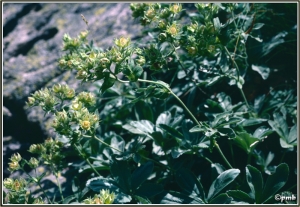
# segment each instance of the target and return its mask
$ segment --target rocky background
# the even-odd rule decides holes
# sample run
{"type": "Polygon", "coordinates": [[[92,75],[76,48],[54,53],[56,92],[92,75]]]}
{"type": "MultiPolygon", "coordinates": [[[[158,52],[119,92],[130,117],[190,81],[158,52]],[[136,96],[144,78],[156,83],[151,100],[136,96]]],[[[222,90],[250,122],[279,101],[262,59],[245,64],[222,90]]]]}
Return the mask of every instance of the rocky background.
{"type": "Polygon", "coordinates": [[[93,84],[85,84],[79,87],[80,82],[75,80],[75,73],[61,70],[58,66],[57,60],[62,54],[62,39],[64,34],[67,33],[72,37],[78,36],[79,32],[86,29],[90,30],[89,40],[94,40],[94,45],[105,49],[112,45],[114,39],[123,35],[131,37],[132,40],[141,34],[141,27],[138,21],[132,18],[129,4],[121,3],[111,4],[113,3],[4,3],[3,6],[3,161],[2,165],[4,178],[21,176],[17,173],[12,174],[7,170],[9,159],[13,153],[19,152],[23,157],[30,156],[27,151],[31,143],[41,143],[48,137],[53,135],[50,126],[50,117],[44,115],[43,111],[38,107],[28,109],[25,104],[29,95],[44,87],[51,87],[56,83],[66,84],[80,91],[86,89],[92,91],[93,84]],[[84,15],[88,22],[88,27],[82,19],[80,14],[84,15]]]}

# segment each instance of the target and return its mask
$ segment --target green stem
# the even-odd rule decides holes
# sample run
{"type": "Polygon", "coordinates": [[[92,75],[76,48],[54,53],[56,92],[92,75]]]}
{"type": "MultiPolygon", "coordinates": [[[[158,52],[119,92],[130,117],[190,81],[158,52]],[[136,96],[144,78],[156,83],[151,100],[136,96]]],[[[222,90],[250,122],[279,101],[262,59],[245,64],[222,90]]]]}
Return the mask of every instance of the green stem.
{"type": "Polygon", "coordinates": [[[191,117],[196,123],[197,124],[201,127],[202,126],[194,116],[191,112],[181,100],[169,87],[167,87],[163,84],[159,82],[156,82],[148,80],[138,79],[139,82],[145,82],[154,84],[159,85],[167,89],[180,103],[189,114],[191,117]]]}
{"type": "Polygon", "coordinates": [[[64,199],[61,186],[60,182],[58,178],[57,173],[54,173],[54,174],[56,178],[57,183],[61,197],[63,202],[64,202],[64,199]]]}
{"type": "Polygon", "coordinates": [[[250,107],[244,93],[242,89],[240,87],[239,89],[246,104],[248,108],[249,110],[250,108],[250,107]]]}
{"type": "Polygon", "coordinates": [[[297,186],[297,184],[294,184],[294,185],[287,189],[286,191],[289,191],[297,186]]]}
{"type": "MultiPolygon", "coordinates": [[[[38,183],[38,185],[42,191],[44,195],[48,201],[49,204],[52,204],[49,198],[45,192],[43,187],[41,186],[40,181],[40,180],[35,179],[22,168],[23,172],[25,172],[37,185],[38,183]]],[[[38,174],[36,172],[36,168],[35,170],[35,174],[38,174]]]]}
{"type": "MultiPolygon", "coordinates": [[[[152,81],[150,80],[138,79],[139,82],[143,82],[150,83],[154,84],[159,85],[167,89],[180,103],[189,114],[191,117],[196,123],[197,124],[201,127],[202,125],[200,123],[194,116],[191,112],[181,100],[169,87],[167,87],[163,84],[159,82],[152,81]]],[[[121,80],[116,77],[116,79],[120,82],[125,83],[129,83],[129,81],[125,81],[121,80]]],[[[102,143],[104,142],[102,141],[101,141],[102,143]]]]}
{"type": "Polygon", "coordinates": [[[233,149],[231,141],[229,141],[230,148],[232,159],[233,165],[236,166],[234,156],[233,149]]]}
{"type": "Polygon", "coordinates": [[[214,141],[214,145],[217,149],[220,154],[225,162],[228,166],[229,168],[233,169],[233,168],[224,155],[221,150],[219,146],[216,141],[215,139],[214,141]]]}
{"type": "Polygon", "coordinates": [[[148,158],[142,155],[140,155],[141,157],[145,159],[153,162],[160,166],[161,166],[168,169],[168,170],[172,170],[170,167],[163,164],[157,161],[150,158],[148,158]]]}
{"type": "Polygon", "coordinates": [[[80,150],[76,144],[74,144],[75,147],[79,153],[85,160],[94,171],[98,176],[101,176],[90,162],[86,157],[85,159],[85,157],[80,150]]]}
{"type": "MultiPolygon", "coordinates": [[[[238,77],[237,80],[237,82],[239,82],[240,74],[239,68],[236,62],[232,57],[230,53],[226,47],[225,45],[224,48],[227,53],[234,64],[236,68],[238,77]]],[[[250,107],[243,91],[242,88],[240,88],[238,87],[246,104],[248,108],[249,110],[250,108],[250,107]]]]}
{"type": "Polygon", "coordinates": [[[122,153],[122,151],[118,149],[113,147],[100,139],[94,135],[93,138],[94,138],[103,144],[109,147],[110,147],[110,148],[122,153]]]}

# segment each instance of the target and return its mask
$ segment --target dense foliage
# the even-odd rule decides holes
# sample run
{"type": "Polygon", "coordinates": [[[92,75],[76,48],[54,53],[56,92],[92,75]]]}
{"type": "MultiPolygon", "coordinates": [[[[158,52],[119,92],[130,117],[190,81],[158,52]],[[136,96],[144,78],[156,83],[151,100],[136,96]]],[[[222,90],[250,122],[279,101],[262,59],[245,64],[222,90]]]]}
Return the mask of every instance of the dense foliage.
{"type": "Polygon", "coordinates": [[[56,84],[52,87],[36,91],[28,100],[28,106],[40,106],[47,113],[53,114],[53,125],[58,137],[48,139],[43,143],[31,145],[29,151],[37,156],[27,160],[16,154],[12,156],[9,166],[11,171],[24,170],[27,165],[34,169],[41,165],[47,165],[57,179],[58,192],[53,199],[44,191],[39,198],[26,194],[28,183],[34,183],[39,187],[45,174],[27,175],[30,177],[14,180],[9,178],[4,180],[4,185],[7,190],[7,203],[84,203],[88,204],[131,203],[147,204],[151,203],[174,204],[228,204],[243,203],[256,204],[297,202],[278,199],[278,195],[293,198],[296,192],[297,160],[297,86],[296,4],[220,3],[177,4],[137,3],[130,5],[133,17],[144,26],[143,37],[134,41],[127,37],[121,37],[115,40],[115,45],[105,50],[97,47],[88,38],[89,31],[82,31],[78,36],[73,38],[66,34],[63,38],[63,49],[65,53],[58,63],[61,68],[76,71],[76,78],[85,82],[94,82],[98,91],[77,93],[67,85],[56,84]],[[59,180],[61,171],[67,171],[67,185],[61,186],[59,180]]]}

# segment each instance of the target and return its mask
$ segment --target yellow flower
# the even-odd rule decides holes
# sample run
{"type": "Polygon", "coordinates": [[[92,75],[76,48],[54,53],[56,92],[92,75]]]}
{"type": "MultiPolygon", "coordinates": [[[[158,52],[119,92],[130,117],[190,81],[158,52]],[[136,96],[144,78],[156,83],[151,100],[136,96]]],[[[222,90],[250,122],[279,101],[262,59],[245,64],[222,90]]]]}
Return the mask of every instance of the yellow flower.
{"type": "Polygon", "coordinates": [[[121,37],[120,39],[117,39],[114,41],[117,46],[124,48],[128,46],[130,42],[130,38],[121,37]]]}
{"type": "Polygon", "coordinates": [[[91,121],[84,120],[82,121],[80,121],[81,128],[85,130],[90,130],[91,125],[90,122],[91,121]]]}
{"type": "Polygon", "coordinates": [[[170,34],[171,36],[175,36],[179,33],[180,29],[178,25],[176,23],[172,23],[174,24],[168,26],[166,32],[170,34]]]}
{"type": "Polygon", "coordinates": [[[14,171],[19,169],[20,167],[19,163],[15,161],[11,162],[9,164],[9,170],[13,172],[14,171]]]}
{"type": "Polygon", "coordinates": [[[149,19],[153,19],[155,16],[155,10],[153,8],[149,8],[145,13],[145,16],[149,18],[149,19]]]}
{"type": "Polygon", "coordinates": [[[182,5],[180,4],[174,4],[176,5],[172,5],[170,8],[170,11],[175,14],[179,13],[182,9],[182,5]]]}

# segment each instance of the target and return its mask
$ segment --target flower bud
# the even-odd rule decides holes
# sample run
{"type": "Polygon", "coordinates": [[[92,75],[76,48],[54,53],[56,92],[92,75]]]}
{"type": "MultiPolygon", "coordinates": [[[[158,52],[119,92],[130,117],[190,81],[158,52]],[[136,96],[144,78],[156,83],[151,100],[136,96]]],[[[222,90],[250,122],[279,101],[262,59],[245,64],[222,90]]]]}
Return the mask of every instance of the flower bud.
{"type": "Polygon", "coordinates": [[[12,172],[17,170],[20,169],[20,166],[18,162],[17,161],[13,161],[9,163],[8,162],[9,167],[9,171],[11,171],[12,172]]]}
{"type": "Polygon", "coordinates": [[[188,48],[187,46],[188,54],[193,56],[197,54],[197,48],[192,46],[189,46],[188,48]]]}
{"type": "Polygon", "coordinates": [[[40,197],[38,198],[36,198],[33,203],[34,204],[45,204],[42,198],[40,197]]]}
{"type": "Polygon", "coordinates": [[[103,204],[112,204],[115,198],[115,194],[112,192],[111,194],[109,190],[104,190],[103,188],[100,192],[100,197],[102,201],[103,204]]]}
{"type": "Polygon", "coordinates": [[[31,153],[41,154],[42,153],[46,151],[45,147],[43,145],[39,144],[32,144],[29,149],[28,151],[31,153]]]}
{"type": "Polygon", "coordinates": [[[164,42],[167,38],[167,37],[166,33],[160,33],[158,37],[158,38],[160,42],[164,42]]]}
{"type": "Polygon", "coordinates": [[[75,111],[79,111],[82,107],[82,103],[81,102],[73,101],[71,108],[75,111]]]}
{"type": "Polygon", "coordinates": [[[13,190],[18,192],[18,191],[22,190],[25,186],[26,185],[26,181],[23,179],[19,179],[21,180],[16,179],[13,184],[12,188],[13,190]]]}
{"type": "Polygon", "coordinates": [[[55,93],[59,93],[62,92],[62,86],[60,84],[56,84],[52,87],[52,91],[55,93]]]}
{"type": "Polygon", "coordinates": [[[117,39],[114,41],[117,46],[123,48],[127,47],[130,43],[130,38],[120,37],[122,38],[117,39]]]}
{"type": "Polygon", "coordinates": [[[79,35],[79,37],[81,40],[85,40],[87,37],[89,33],[87,30],[85,31],[81,31],[79,35]]]}
{"type": "Polygon", "coordinates": [[[82,79],[85,79],[87,76],[88,75],[86,71],[82,70],[80,70],[77,72],[76,79],[80,79],[78,80],[82,79]]]}
{"type": "Polygon", "coordinates": [[[14,183],[13,179],[9,178],[5,178],[3,182],[4,187],[8,189],[11,189],[12,188],[14,183]]]}
{"type": "Polygon", "coordinates": [[[35,98],[31,97],[28,97],[28,100],[27,105],[29,106],[33,106],[35,103],[35,98]]]}
{"type": "Polygon", "coordinates": [[[46,139],[44,143],[44,145],[46,148],[50,148],[54,142],[54,140],[50,137],[46,139]]]}
{"type": "Polygon", "coordinates": [[[169,17],[171,13],[169,9],[162,9],[160,13],[160,17],[165,19],[169,17]]]}
{"type": "Polygon", "coordinates": [[[182,5],[180,4],[174,4],[176,5],[172,5],[170,8],[170,11],[174,14],[175,14],[179,13],[182,9],[182,5]]]}
{"type": "Polygon", "coordinates": [[[147,18],[152,19],[155,17],[156,13],[154,9],[153,8],[149,8],[146,12],[145,10],[145,15],[147,18]]]}
{"type": "Polygon", "coordinates": [[[146,61],[144,56],[139,56],[139,58],[135,61],[140,65],[144,65],[146,61]]]}
{"type": "Polygon", "coordinates": [[[67,99],[72,99],[75,95],[75,90],[73,89],[69,89],[65,91],[64,90],[64,94],[67,99]]]}
{"type": "Polygon", "coordinates": [[[32,157],[29,161],[29,163],[28,163],[31,168],[34,169],[37,167],[38,167],[39,163],[39,162],[36,158],[32,157]]]}
{"type": "Polygon", "coordinates": [[[46,110],[51,110],[54,106],[56,103],[56,101],[54,97],[48,96],[44,101],[44,105],[46,110]]]}
{"type": "Polygon", "coordinates": [[[179,33],[179,29],[180,30],[178,25],[176,23],[172,23],[174,24],[168,26],[166,32],[170,34],[171,36],[175,36],[179,33]]]}
{"type": "Polygon", "coordinates": [[[14,162],[18,162],[22,160],[22,158],[20,154],[18,153],[16,153],[12,155],[10,159],[10,160],[14,162]]]}
{"type": "Polygon", "coordinates": [[[78,39],[77,38],[73,38],[75,39],[72,39],[71,44],[73,47],[79,47],[80,45],[80,43],[78,39]]]}
{"type": "Polygon", "coordinates": [[[107,66],[110,62],[108,58],[104,58],[100,59],[99,63],[102,68],[106,68],[107,66]]]}

